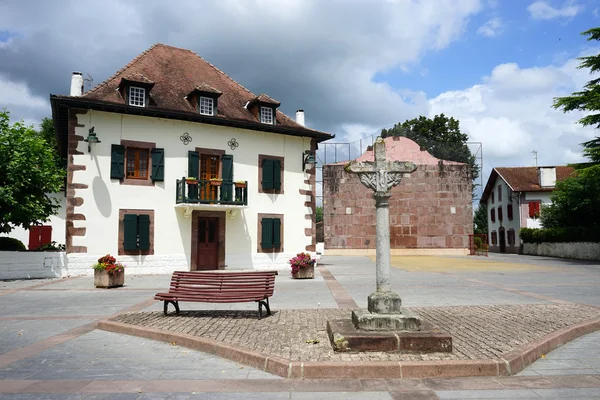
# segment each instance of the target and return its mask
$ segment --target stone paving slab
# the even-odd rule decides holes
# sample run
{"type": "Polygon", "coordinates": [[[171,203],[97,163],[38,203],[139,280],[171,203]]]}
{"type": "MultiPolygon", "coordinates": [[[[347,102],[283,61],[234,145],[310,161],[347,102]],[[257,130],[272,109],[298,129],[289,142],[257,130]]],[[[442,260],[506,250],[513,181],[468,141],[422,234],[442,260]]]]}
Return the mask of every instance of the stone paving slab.
{"type": "Polygon", "coordinates": [[[497,376],[514,374],[531,364],[543,354],[572,339],[600,328],[599,308],[583,305],[554,304],[540,305],[413,308],[416,312],[455,337],[453,353],[412,354],[372,352],[350,353],[336,353],[332,350],[325,329],[327,319],[346,318],[351,311],[346,309],[278,310],[270,317],[257,321],[255,312],[243,311],[193,311],[165,316],[158,312],[138,312],[122,314],[99,324],[100,329],[135,335],[157,340],[176,342],[181,345],[215,354],[283,377],[308,379],[341,377],[350,378],[366,377],[409,378],[452,376],[497,376]]]}
{"type": "Polygon", "coordinates": [[[561,328],[598,318],[600,309],[595,307],[582,305],[537,305],[435,307],[411,308],[415,312],[453,336],[453,353],[409,354],[371,352],[338,354],[333,352],[326,333],[326,320],[331,319],[349,318],[351,309],[325,309],[279,310],[272,317],[256,320],[256,312],[246,311],[191,311],[165,316],[159,312],[127,313],[112,319],[116,322],[192,335],[223,342],[294,361],[409,361],[494,359],[525,345],[561,328]],[[307,340],[318,340],[317,344],[308,344],[307,340]]]}

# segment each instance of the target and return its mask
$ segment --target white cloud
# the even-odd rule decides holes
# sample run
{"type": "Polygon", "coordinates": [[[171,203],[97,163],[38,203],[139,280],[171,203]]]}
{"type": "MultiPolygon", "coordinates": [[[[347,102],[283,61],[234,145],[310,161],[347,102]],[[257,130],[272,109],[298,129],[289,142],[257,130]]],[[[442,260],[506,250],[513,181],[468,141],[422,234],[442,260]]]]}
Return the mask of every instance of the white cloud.
{"type": "Polygon", "coordinates": [[[43,116],[49,116],[50,112],[49,107],[49,101],[42,97],[32,94],[27,84],[12,82],[0,75],[0,109],[7,108],[11,113],[10,117],[12,122],[22,120],[27,124],[37,125],[43,116]]]}
{"type": "Polygon", "coordinates": [[[34,1],[0,0],[0,26],[20,36],[0,50],[0,72],[14,82],[25,82],[43,96],[68,92],[71,71],[79,70],[92,75],[97,85],[153,44],[159,42],[193,50],[255,93],[266,93],[282,102],[281,110],[291,115],[298,108],[305,109],[308,123],[313,128],[339,133],[338,140],[344,140],[343,124],[386,125],[427,112],[427,102],[420,93],[402,93],[389,85],[373,80],[377,74],[403,67],[416,73],[421,70],[419,62],[425,54],[443,49],[462,37],[470,17],[482,9],[482,0],[380,1],[261,0],[204,2],[182,0],[174,7],[162,1],[89,0],[82,9],[75,0],[66,0],[63,7],[58,8],[44,0],[34,1]]]}
{"type": "Polygon", "coordinates": [[[493,37],[499,35],[502,31],[502,22],[500,18],[494,17],[489,20],[484,24],[477,30],[477,34],[489,37],[493,37]]]}
{"type": "MultiPolygon", "coordinates": [[[[469,135],[469,140],[483,142],[484,168],[484,180],[494,166],[520,166],[535,165],[531,153],[535,149],[538,153],[539,165],[557,165],[582,161],[580,143],[599,135],[593,127],[583,127],[576,122],[585,114],[578,112],[565,113],[552,108],[553,98],[567,95],[580,89],[591,78],[587,70],[576,69],[580,62],[573,57],[562,64],[531,68],[522,68],[515,64],[502,64],[495,67],[488,76],[482,78],[482,83],[460,90],[445,92],[430,100],[430,116],[442,113],[459,119],[462,131],[469,135]]],[[[598,49],[594,49],[585,54],[597,54],[598,49]]]]}
{"type": "Polygon", "coordinates": [[[584,7],[573,1],[566,1],[563,6],[559,8],[554,8],[545,1],[537,1],[529,5],[527,8],[532,18],[538,20],[549,20],[562,17],[569,18],[573,17],[579,13],[584,7]]]}

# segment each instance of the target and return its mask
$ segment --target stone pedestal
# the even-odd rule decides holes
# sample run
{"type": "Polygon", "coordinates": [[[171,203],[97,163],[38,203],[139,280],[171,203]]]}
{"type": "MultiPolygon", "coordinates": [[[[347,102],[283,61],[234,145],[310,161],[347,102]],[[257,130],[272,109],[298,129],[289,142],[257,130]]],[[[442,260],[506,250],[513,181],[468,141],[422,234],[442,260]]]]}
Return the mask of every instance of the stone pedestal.
{"type": "Polygon", "coordinates": [[[397,330],[375,331],[358,330],[351,320],[347,319],[329,320],[327,324],[327,330],[334,352],[392,352],[415,353],[452,352],[452,337],[448,334],[443,332],[437,327],[425,321],[420,322],[421,331],[403,331],[397,330]]]}
{"type": "Polygon", "coordinates": [[[310,267],[306,267],[300,268],[295,274],[291,274],[294,279],[313,279],[314,277],[314,266],[308,266],[310,267]]]}
{"type": "Polygon", "coordinates": [[[417,315],[407,310],[398,310],[402,311],[395,314],[378,314],[372,313],[367,310],[356,310],[352,312],[352,322],[357,330],[374,331],[419,331],[421,328],[421,318],[417,315]]]}
{"type": "Polygon", "coordinates": [[[401,308],[401,299],[400,295],[394,292],[390,291],[377,291],[372,293],[368,297],[368,308],[369,312],[373,313],[382,314],[396,314],[400,312],[401,308]]]}

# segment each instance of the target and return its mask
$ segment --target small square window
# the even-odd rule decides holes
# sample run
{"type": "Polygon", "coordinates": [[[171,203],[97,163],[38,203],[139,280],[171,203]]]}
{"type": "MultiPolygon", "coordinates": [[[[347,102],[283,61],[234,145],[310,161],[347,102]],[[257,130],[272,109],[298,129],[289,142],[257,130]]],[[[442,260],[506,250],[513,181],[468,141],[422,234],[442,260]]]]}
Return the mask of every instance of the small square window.
{"type": "Polygon", "coordinates": [[[269,107],[266,107],[262,106],[260,111],[261,123],[269,124],[273,124],[273,109],[269,107]]]}
{"type": "Polygon", "coordinates": [[[141,107],[145,107],[145,94],[146,90],[144,88],[136,87],[130,87],[129,90],[129,96],[128,100],[129,105],[134,106],[141,107]]]}
{"type": "Polygon", "coordinates": [[[214,105],[214,101],[212,98],[206,97],[200,97],[199,106],[199,113],[202,115],[210,115],[210,116],[214,115],[213,111],[214,105]]]}

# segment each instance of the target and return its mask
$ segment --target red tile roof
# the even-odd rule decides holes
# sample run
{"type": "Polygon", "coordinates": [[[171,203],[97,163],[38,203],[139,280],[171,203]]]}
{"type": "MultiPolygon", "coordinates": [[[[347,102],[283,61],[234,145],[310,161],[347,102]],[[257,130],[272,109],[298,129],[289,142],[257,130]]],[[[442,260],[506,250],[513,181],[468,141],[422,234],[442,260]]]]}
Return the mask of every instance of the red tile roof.
{"type": "MultiPolygon", "coordinates": [[[[99,104],[110,104],[128,107],[124,98],[118,90],[122,79],[128,79],[155,84],[150,92],[151,104],[145,109],[197,115],[197,110],[185,97],[197,88],[209,88],[216,93],[222,93],[218,100],[218,118],[234,122],[256,124],[257,128],[262,125],[254,114],[245,107],[249,102],[256,100],[276,105],[280,104],[265,94],[257,96],[242,86],[220,70],[191,51],[162,44],[156,44],[139,55],[115,74],[80,97],[62,96],[51,96],[51,98],[95,102],[99,104]]],[[[309,129],[299,124],[281,112],[277,111],[275,128],[288,128],[286,132],[292,131],[296,134],[316,137],[322,141],[334,136],[327,133],[309,129]]]]}
{"type": "MultiPolygon", "coordinates": [[[[493,169],[491,173],[481,198],[481,202],[485,202],[493,189],[497,176],[500,176],[510,187],[515,192],[530,192],[553,191],[555,187],[541,187],[539,184],[538,167],[499,167],[493,169]]],[[[556,166],[556,180],[560,181],[565,179],[575,172],[574,168],[569,166],[556,166]]]]}

